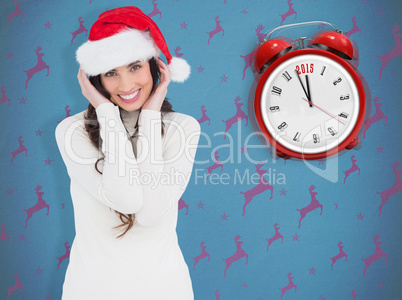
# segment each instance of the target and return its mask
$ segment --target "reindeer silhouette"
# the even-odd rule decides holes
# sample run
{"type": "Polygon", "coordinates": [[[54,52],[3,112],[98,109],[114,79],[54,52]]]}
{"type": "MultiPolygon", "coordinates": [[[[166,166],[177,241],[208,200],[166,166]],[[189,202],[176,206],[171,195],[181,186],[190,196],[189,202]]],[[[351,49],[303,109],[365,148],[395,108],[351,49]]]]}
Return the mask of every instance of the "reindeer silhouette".
{"type": "Polygon", "coordinates": [[[238,95],[234,100],[236,107],[236,114],[232,117],[225,121],[226,120],[221,120],[225,123],[226,127],[224,137],[225,140],[226,136],[226,132],[230,129],[232,125],[242,120],[242,119],[246,119],[246,127],[248,124],[248,118],[244,112],[242,111],[241,106],[244,104],[239,102],[241,99],[238,95]]]}
{"type": "Polygon", "coordinates": [[[269,190],[271,191],[271,195],[269,199],[272,199],[273,195],[273,185],[272,187],[266,179],[265,181],[264,174],[268,171],[264,170],[259,169],[265,165],[260,161],[255,165],[256,169],[257,174],[258,172],[258,177],[259,179],[257,185],[245,192],[239,192],[244,195],[245,199],[245,203],[243,207],[243,212],[242,216],[246,215],[245,214],[245,209],[248,204],[252,201],[253,197],[266,191],[269,190]]]}
{"type": "Polygon", "coordinates": [[[36,65],[32,68],[27,71],[24,70],[24,73],[25,71],[27,75],[27,79],[25,85],[25,89],[27,89],[27,85],[28,81],[32,78],[34,74],[39,72],[45,69],[47,69],[47,75],[45,76],[49,76],[49,66],[44,62],[42,58],[44,55],[44,53],[39,53],[42,49],[39,45],[35,51],[37,56],[37,58],[38,60],[36,65]]]}
{"type": "Polygon", "coordinates": [[[66,114],[65,118],[60,121],[57,121],[57,123],[59,123],[65,119],[66,118],[71,116],[70,112],[72,111],[69,109],[69,105],[66,105],[65,108],[66,114]]]}
{"type": "Polygon", "coordinates": [[[290,2],[293,0],[287,0],[288,6],[289,6],[289,10],[284,14],[279,16],[281,17],[281,23],[280,25],[282,26],[283,21],[288,17],[294,14],[295,14],[295,20],[297,17],[297,12],[291,7],[295,4],[290,2]]]}
{"type": "Polygon", "coordinates": [[[161,13],[159,9],[157,7],[158,3],[155,2],[158,0],[152,0],[153,6],[153,11],[149,14],[147,15],[150,17],[152,17],[158,14],[160,15],[159,19],[161,19],[161,13]]]}
{"type": "MultiPolygon", "coordinates": [[[[240,55],[244,60],[245,64],[245,66],[243,70],[243,75],[242,80],[244,80],[245,76],[246,69],[250,66],[251,66],[253,62],[257,51],[258,51],[258,47],[252,51],[244,56],[240,55]]],[[[260,32],[266,28],[261,25],[258,25],[256,29],[255,28],[258,39],[258,44],[262,43],[264,38],[268,35],[266,33],[262,33],[260,32]]]]}
{"type": "Polygon", "coordinates": [[[37,203],[32,207],[27,209],[23,209],[27,214],[27,218],[25,222],[25,228],[27,228],[27,223],[34,213],[39,211],[44,208],[47,208],[47,212],[46,215],[50,214],[49,213],[49,205],[44,201],[42,197],[44,194],[44,192],[40,192],[40,191],[42,188],[43,187],[39,185],[35,188],[38,199],[37,203]]]}
{"type": "Polygon", "coordinates": [[[198,121],[200,124],[203,123],[203,122],[208,120],[208,125],[210,125],[210,119],[206,114],[207,109],[206,111],[205,106],[205,105],[203,105],[201,106],[202,116],[198,121]]]}
{"type": "Polygon", "coordinates": [[[375,108],[376,109],[375,114],[371,117],[365,120],[364,123],[365,128],[363,134],[363,139],[365,138],[365,134],[368,129],[375,123],[383,119],[385,119],[385,123],[384,126],[388,125],[387,124],[387,116],[381,110],[382,103],[380,103],[378,102],[380,98],[378,96],[374,98],[374,102],[375,108]]]}
{"type": "Polygon", "coordinates": [[[355,290],[352,291],[353,300],[357,300],[357,296],[359,295],[357,295],[355,290]]]}
{"type": "Polygon", "coordinates": [[[377,192],[377,194],[380,194],[382,200],[379,209],[379,215],[381,215],[383,205],[388,201],[390,197],[402,191],[402,177],[401,179],[402,170],[397,170],[397,169],[401,164],[397,161],[392,165],[392,169],[393,171],[395,176],[395,180],[393,185],[389,188],[385,190],[382,192],[377,192]]]}
{"type": "Polygon", "coordinates": [[[181,50],[183,49],[179,46],[178,46],[174,49],[175,55],[176,57],[181,58],[183,55],[183,53],[179,53],[180,49],[181,50]]]}
{"type": "Polygon", "coordinates": [[[184,202],[185,201],[181,199],[183,198],[180,198],[178,204],[178,210],[183,209],[181,208],[186,208],[186,213],[185,215],[189,214],[188,213],[188,211],[189,205],[184,202]]]}
{"type": "Polygon", "coordinates": [[[2,233],[0,237],[0,241],[3,240],[8,239],[8,243],[10,242],[10,238],[6,232],[5,231],[6,228],[4,223],[2,223],[1,226],[2,233]]]}
{"type": "Polygon", "coordinates": [[[352,173],[358,170],[358,175],[360,175],[360,169],[356,164],[357,159],[355,159],[355,155],[352,155],[351,158],[352,163],[352,167],[349,169],[345,171],[343,171],[345,174],[344,183],[345,185],[346,178],[352,173]]]}
{"type": "Polygon", "coordinates": [[[205,168],[208,170],[207,177],[208,180],[209,175],[211,172],[211,171],[220,167],[221,168],[221,172],[223,171],[223,167],[222,163],[217,159],[219,159],[218,152],[219,151],[215,151],[214,155],[215,161],[215,163],[209,167],[205,168]]]}
{"type": "Polygon", "coordinates": [[[382,70],[388,65],[389,61],[397,57],[402,54],[402,45],[401,40],[402,34],[396,32],[400,29],[399,25],[395,25],[393,29],[392,30],[394,37],[395,41],[395,45],[393,49],[390,51],[386,53],[381,56],[378,55],[376,56],[380,58],[381,62],[380,74],[379,79],[381,79],[382,74],[382,70]]]}
{"type": "Polygon", "coordinates": [[[337,260],[338,260],[343,257],[346,257],[345,260],[346,261],[347,261],[347,254],[343,251],[343,247],[345,246],[341,246],[342,242],[340,241],[338,244],[339,252],[336,256],[332,257],[329,258],[332,260],[331,269],[332,271],[333,266],[337,260]]]}
{"type": "Polygon", "coordinates": [[[19,5],[18,0],[14,0],[15,10],[14,12],[9,15],[7,15],[8,19],[7,26],[8,29],[9,23],[11,20],[11,19],[20,14],[21,14],[21,20],[23,17],[23,13],[19,7],[20,3],[19,5]]]}
{"type": "Polygon", "coordinates": [[[4,94],[8,91],[6,91],[4,86],[1,86],[1,91],[2,97],[0,99],[0,104],[5,102],[7,101],[8,103],[8,107],[10,104],[10,99],[4,94]]]}
{"type": "Polygon", "coordinates": [[[198,262],[202,259],[206,257],[208,257],[208,261],[209,263],[210,256],[205,250],[206,246],[204,241],[203,240],[200,244],[202,251],[201,249],[201,254],[195,257],[193,257],[191,258],[195,260],[194,261],[193,270],[195,270],[195,267],[198,262]]]}
{"type": "Polygon", "coordinates": [[[12,164],[15,157],[20,153],[24,152],[24,151],[26,152],[25,156],[27,156],[27,150],[23,144],[24,141],[22,140],[22,136],[19,136],[18,138],[19,144],[19,148],[16,150],[12,152],[11,151],[12,156],[11,163],[12,164]]]}
{"type": "Polygon", "coordinates": [[[68,246],[68,242],[67,240],[64,244],[66,250],[65,254],[60,257],[55,257],[57,258],[59,262],[57,268],[58,271],[59,269],[59,267],[62,262],[66,259],[70,257],[70,250],[71,246],[68,246]]]}
{"type": "Polygon", "coordinates": [[[356,25],[357,23],[356,18],[354,15],[352,18],[353,28],[349,31],[345,33],[345,36],[350,37],[350,35],[354,33],[359,32],[359,37],[361,34],[361,29],[356,25]]]}
{"type": "Polygon", "coordinates": [[[216,28],[212,31],[206,33],[209,35],[208,44],[209,45],[211,38],[216,34],[222,31],[222,38],[224,35],[224,30],[221,26],[221,24],[220,26],[221,21],[219,21],[219,17],[217,17],[219,16],[215,17],[216,28]]]}
{"type": "Polygon", "coordinates": [[[9,296],[16,290],[20,288],[21,288],[21,294],[23,291],[23,286],[19,281],[18,273],[16,273],[14,274],[15,282],[14,286],[11,286],[13,287],[7,289],[8,291],[7,300],[9,300],[9,296]]]}
{"type": "Polygon", "coordinates": [[[244,264],[248,264],[248,254],[246,254],[244,250],[241,247],[241,246],[243,242],[238,240],[242,237],[241,236],[237,234],[235,238],[234,238],[236,245],[236,253],[233,255],[227,258],[226,259],[222,258],[225,262],[226,263],[226,267],[224,271],[224,277],[226,277],[226,273],[228,268],[232,265],[232,263],[244,257],[246,257],[246,263],[244,264]]]}
{"type": "Polygon", "coordinates": [[[87,34],[84,36],[87,36],[88,30],[84,27],[83,23],[84,23],[83,19],[80,15],[78,19],[79,24],[79,28],[75,31],[74,32],[70,32],[70,34],[72,34],[71,46],[72,44],[73,46],[73,41],[76,37],[79,34],[84,32],[87,34]]]}
{"type": "Polygon", "coordinates": [[[373,239],[375,244],[375,253],[372,255],[364,259],[364,258],[361,259],[365,262],[365,267],[363,273],[363,279],[365,276],[366,270],[370,267],[371,263],[382,258],[383,257],[385,257],[385,261],[384,265],[387,264],[387,254],[382,250],[380,246],[383,243],[377,240],[381,237],[377,234],[373,239]]]}
{"type": "Polygon", "coordinates": [[[322,209],[321,210],[320,215],[322,215],[323,207],[316,198],[317,192],[313,192],[313,191],[316,187],[313,185],[312,184],[309,188],[309,192],[311,196],[311,201],[309,205],[299,210],[298,208],[297,211],[300,211],[300,215],[301,215],[299,222],[299,228],[301,227],[301,223],[302,219],[304,219],[307,214],[308,213],[318,208],[322,209]]]}
{"type": "Polygon", "coordinates": [[[267,251],[268,253],[268,249],[271,244],[276,240],[280,239],[281,237],[282,241],[281,243],[283,243],[283,237],[279,232],[280,227],[279,229],[278,224],[279,223],[275,223],[274,226],[275,232],[274,236],[268,239],[266,239],[268,242],[267,251]]]}
{"type": "Polygon", "coordinates": [[[219,294],[219,290],[216,290],[215,292],[216,300],[220,300],[220,296],[222,295],[219,294]]]}
{"type": "Polygon", "coordinates": [[[282,300],[283,295],[289,290],[293,288],[295,288],[295,294],[297,291],[297,286],[293,283],[292,279],[294,278],[290,276],[292,275],[292,273],[288,273],[288,277],[289,281],[288,285],[283,288],[278,288],[280,289],[282,293],[281,296],[281,300],[282,300]]]}

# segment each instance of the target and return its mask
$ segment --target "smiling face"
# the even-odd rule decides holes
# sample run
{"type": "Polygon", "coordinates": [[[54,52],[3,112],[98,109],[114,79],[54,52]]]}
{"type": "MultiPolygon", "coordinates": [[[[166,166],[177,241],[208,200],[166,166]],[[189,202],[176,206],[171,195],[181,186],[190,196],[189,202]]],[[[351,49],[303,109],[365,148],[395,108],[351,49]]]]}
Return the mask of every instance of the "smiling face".
{"type": "Polygon", "coordinates": [[[143,63],[138,61],[128,65],[116,68],[100,75],[100,77],[103,88],[110,94],[110,100],[126,111],[132,111],[140,109],[147,100],[152,90],[153,84],[153,79],[151,74],[149,62],[147,61],[143,63]]]}

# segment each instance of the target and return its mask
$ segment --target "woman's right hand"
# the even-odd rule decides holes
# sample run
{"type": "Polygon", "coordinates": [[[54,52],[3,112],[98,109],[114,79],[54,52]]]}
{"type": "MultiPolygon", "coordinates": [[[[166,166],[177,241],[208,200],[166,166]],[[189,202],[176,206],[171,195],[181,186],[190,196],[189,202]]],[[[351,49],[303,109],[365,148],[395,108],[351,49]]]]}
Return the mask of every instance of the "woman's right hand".
{"type": "Polygon", "coordinates": [[[87,100],[92,104],[95,109],[101,104],[106,103],[112,103],[108,99],[103,96],[91,83],[88,78],[86,73],[80,68],[77,76],[79,83],[81,87],[82,93],[87,100]]]}

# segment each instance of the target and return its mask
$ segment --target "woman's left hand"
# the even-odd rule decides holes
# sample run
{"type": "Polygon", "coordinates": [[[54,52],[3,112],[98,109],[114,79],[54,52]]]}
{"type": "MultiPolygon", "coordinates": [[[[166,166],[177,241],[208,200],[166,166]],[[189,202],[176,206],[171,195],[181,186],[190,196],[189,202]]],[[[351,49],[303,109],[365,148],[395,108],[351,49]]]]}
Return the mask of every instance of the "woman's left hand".
{"type": "Polygon", "coordinates": [[[142,109],[148,109],[153,110],[160,111],[162,105],[167,93],[167,88],[170,83],[170,74],[167,65],[159,58],[157,58],[157,62],[159,66],[161,77],[160,76],[160,81],[157,87],[154,92],[150,96],[147,101],[146,101],[142,107],[142,109]]]}

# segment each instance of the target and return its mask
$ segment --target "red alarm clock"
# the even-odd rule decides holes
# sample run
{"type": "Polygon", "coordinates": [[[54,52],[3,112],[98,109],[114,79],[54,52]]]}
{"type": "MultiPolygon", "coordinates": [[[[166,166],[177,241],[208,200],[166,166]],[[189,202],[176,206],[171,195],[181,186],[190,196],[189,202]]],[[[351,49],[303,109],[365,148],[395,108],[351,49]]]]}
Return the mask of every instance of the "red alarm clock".
{"type": "Polygon", "coordinates": [[[298,47],[296,42],[284,37],[280,38],[269,39],[274,29],[269,35],[267,40],[260,45],[257,51],[254,64],[258,72],[262,74],[258,82],[254,103],[254,109],[258,126],[265,137],[275,149],[277,155],[286,158],[291,157],[310,160],[323,158],[336,154],[344,149],[352,149],[358,144],[359,140],[357,136],[362,126],[365,117],[366,105],[365,93],[362,82],[356,71],[356,65],[352,63],[352,58],[358,57],[357,49],[347,37],[338,30],[324,30],[314,35],[305,48],[304,38],[298,39],[302,42],[298,47]]]}

